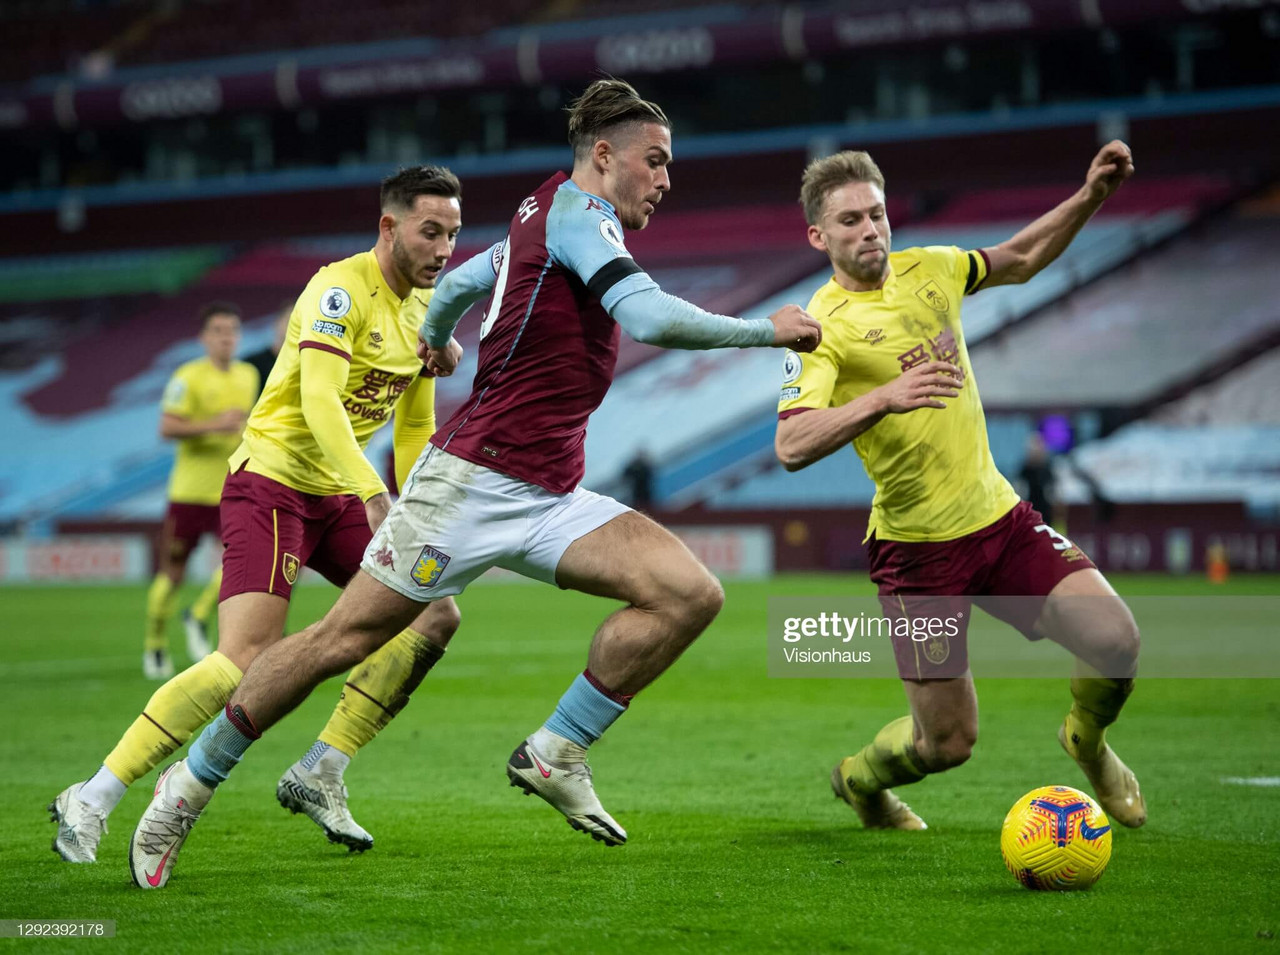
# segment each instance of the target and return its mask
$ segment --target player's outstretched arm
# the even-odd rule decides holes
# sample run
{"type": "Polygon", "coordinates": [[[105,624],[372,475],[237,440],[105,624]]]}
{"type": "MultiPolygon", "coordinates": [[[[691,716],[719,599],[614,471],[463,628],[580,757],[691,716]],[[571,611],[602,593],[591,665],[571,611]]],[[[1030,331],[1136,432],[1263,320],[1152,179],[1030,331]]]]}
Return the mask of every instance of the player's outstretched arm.
{"type": "Polygon", "coordinates": [[[912,368],[894,380],[839,407],[808,409],[780,420],[775,435],[775,454],[787,471],[799,470],[840,449],[888,415],[906,413],[922,408],[946,408],[942,398],[957,397],[962,384],[960,368],[949,363],[934,361],[912,368]]]}
{"type": "Polygon", "coordinates": [[[641,342],[667,348],[702,349],[733,347],[785,347],[802,352],[811,352],[821,342],[821,325],[798,306],[788,305],[764,319],[745,320],[708,312],[651,284],[628,294],[612,303],[610,314],[631,337],[641,342]]]}
{"type": "Polygon", "coordinates": [[[990,263],[989,274],[982,287],[1026,282],[1058,257],[1098,209],[1134,172],[1132,153],[1125,143],[1115,139],[1103,147],[1092,161],[1083,186],[1071,197],[1000,245],[985,250],[990,263]]]}
{"type": "Polygon", "coordinates": [[[420,337],[431,348],[442,348],[448,344],[459,321],[472,304],[492,291],[497,279],[497,267],[504,243],[498,243],[485,251],[476,255],[443,276],[436,288],[420,330],[420,337]]]}

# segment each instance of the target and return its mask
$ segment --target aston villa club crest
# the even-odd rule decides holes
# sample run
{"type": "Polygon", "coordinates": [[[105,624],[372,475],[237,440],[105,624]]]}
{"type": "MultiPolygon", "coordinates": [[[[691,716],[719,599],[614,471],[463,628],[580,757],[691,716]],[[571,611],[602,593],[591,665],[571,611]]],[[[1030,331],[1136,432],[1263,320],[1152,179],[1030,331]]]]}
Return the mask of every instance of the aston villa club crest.
{"type": "Polygon", "coordinates": [[[410,573],[411,578],[417,586],[426,589],[436,584],[450,561],[450,556],[430,546],[424,546],[410,573]]]}
{"type": "Polygon", "coordinates": [[[282,572],[284,577],[288,584],[292,585],[296,583],[300,567],[299,559],[294,555],[285,552],[282,557],[282,572]]]}

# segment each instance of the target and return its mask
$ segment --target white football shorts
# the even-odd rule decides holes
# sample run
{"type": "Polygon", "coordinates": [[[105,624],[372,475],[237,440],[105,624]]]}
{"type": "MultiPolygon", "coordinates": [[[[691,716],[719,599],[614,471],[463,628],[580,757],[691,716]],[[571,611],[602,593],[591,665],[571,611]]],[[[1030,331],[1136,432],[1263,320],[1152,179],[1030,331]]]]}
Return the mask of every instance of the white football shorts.
{"type": "Polygon", "coordinates": [[[631,509],[619,502],[581,487],[562,495],[460,458],[429,444],[397,501],[365,551],[361,568],[380,582],[412,600],[427,602],[456,594],[494,565],[554,585],[557,565],[571,543],[631,509]]]}

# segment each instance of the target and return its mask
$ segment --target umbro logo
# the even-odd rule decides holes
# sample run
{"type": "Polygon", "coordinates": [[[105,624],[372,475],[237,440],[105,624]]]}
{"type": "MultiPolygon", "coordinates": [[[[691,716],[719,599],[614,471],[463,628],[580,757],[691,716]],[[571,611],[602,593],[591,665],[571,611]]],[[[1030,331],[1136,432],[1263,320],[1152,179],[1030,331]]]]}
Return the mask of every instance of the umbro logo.
{"type": "Polygon", "coordinates": [[[883,333],[883,329],[879,328],[875,328],[868,331],[863,339],[874,345],[885,339],[886,336],[883,333]]]}
{"type": "Polygon", "coordinates": [[[375,347],[381,347],[384,339],[378,331],[371,331],[369,337],[371,345],[375,347]]]}

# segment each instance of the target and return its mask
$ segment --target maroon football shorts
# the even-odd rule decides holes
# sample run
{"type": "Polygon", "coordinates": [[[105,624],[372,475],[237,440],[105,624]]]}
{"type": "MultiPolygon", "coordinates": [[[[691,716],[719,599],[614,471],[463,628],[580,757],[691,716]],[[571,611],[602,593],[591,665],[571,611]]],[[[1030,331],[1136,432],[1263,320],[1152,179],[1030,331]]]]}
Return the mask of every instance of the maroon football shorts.
{"type": "Polygon", "coordinates": [[[371,537],[364,506],[356,495],[319,496],[300,492],[262,475],[242,469],[228,476],[222,491],[221,512],[224,545],[223,572],[220,601],[245,592],[265,592],[288,598],[302,566],[311,567],[337,586],[344,587],[355,574],[371,537]]]}
{"type": "Polygon", "coordinates": [[[1021,631],[1028,640],[1040,639],[1032,630],[1047,596],[1061,580],[1074,572],[1096,566],[1083,551],[1050,527],[1028,502],[1022,501],[1000,519],[971,534],[946,542],[903,542],[872,539],[867,543],[871,578],[876,584],[885,615],[892,618],[954,619],[958,633],[936,632],[941,628],[917,626],[917,639],[907,635],[892,638],[900,677],[912,680],[957,678],[968,670],[967,631],[972,603],[1021,631]],[[1039,598],[1001,601],[998,597],[1039,598]]]}
{"type": "Polygon", "coordinates": [[[221,540],[219,506],[170,502],[167,511],[162,530],[161,553],[167,553],[173,560],[184,561],[196,547],[201,536],[211,533],[216,539],[221,540]]]}

